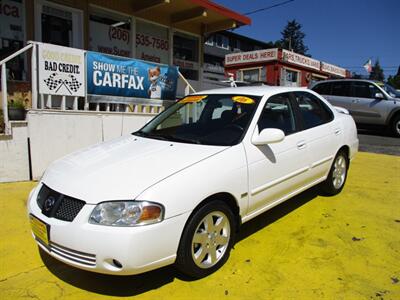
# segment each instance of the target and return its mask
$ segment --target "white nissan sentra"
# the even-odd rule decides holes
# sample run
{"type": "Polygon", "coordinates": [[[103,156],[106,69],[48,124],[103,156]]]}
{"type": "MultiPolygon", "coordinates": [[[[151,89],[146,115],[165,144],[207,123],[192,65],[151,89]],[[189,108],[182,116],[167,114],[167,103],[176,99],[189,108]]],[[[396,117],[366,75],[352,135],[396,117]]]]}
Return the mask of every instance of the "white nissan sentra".
{"type": "Polygon", "coordinates": [[[317,184],[325,194],[334,195],[341,191],[345,183],[350,161],[358,150],[358,140],[354,121],[345,109],[335,108],[313,91],[301,88],[291,88],[262,86],[218,89],[187,96],[157,116],[137,132],[71,154],[51,164],[37,186],[30,194],[28,208],[34,238],[41,248],[55,258],[70,265],[90,271],[117,275],[136,274],[174,263],[180,271],[195,278],[203,277],[215,271],[226,262],[240,225],[284,201],[317,184]]]}

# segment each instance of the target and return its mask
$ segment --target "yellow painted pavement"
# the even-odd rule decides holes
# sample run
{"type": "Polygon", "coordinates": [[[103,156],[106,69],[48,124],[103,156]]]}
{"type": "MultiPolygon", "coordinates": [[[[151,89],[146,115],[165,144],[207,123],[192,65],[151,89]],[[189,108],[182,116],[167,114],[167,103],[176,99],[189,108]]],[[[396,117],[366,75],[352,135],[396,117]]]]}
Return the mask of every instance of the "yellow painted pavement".
{"type": "Polygon", "coordinates": [[[307,299],[400,299],[400,157],[363,153],[359,153],[351,166],[348,181],[341,194],[334,197],[323,197],[314,189],[294,198],[264,214],[242,227],[239,239],[226,265],[214,274],[201,280],[191,281],[181,277],[171,266],[141,275],[123,277],[100,275],[71,268],[39,252],[31,236],[26,210],[26,199],[30,190],[36,184],[31,182],[0,184],[0,299],[114,299],[123,297],[129,299],[307,299]]]}

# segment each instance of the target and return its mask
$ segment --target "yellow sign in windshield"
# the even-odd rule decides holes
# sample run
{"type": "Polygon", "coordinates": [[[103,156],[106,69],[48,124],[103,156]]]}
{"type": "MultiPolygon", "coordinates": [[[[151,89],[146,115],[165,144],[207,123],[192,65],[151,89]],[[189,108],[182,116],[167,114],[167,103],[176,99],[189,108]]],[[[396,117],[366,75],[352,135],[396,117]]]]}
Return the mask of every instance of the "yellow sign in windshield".
{"type": "Polygon", "coordinates": [[[232,99],[235,103],[236,102],[244,104],[254,104],[255,102],[254,100],[248,97],[244,96],[236,96],[232,97],[232,99]]]}
{"type": "Polygon", "coordinates": [[[188,96],[179,101],[179,103],[195,103],[199,102],[204,99],[208,97],[207,95],[195,95],[193,96],[188,96]]]}

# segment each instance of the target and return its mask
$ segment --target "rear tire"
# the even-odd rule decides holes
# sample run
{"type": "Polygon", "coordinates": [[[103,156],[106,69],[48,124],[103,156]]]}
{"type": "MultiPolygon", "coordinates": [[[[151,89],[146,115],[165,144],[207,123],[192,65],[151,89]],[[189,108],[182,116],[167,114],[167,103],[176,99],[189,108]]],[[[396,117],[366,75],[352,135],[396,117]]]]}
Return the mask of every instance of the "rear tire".
{"type": "Polygon", "coordinates": [[[180,272],[192,278],[202,278],[214,272],[222,266],[227,260],[234,242],[236,229],[235,218],[230,208],[222,201],[217,200],[208,203],[198,209],[190,218],[183,232],[177,254],[177,257],[175,265],[180,272]]]}
{"type": "Polygon", "coordinates": [[[321,185],[321,188],[324,193],[329,196],[332,196],[340,193],[344,186],[347,178],[347,173],[349,165],[349,160],[347,155],[344,150],[340,150],[337,154],[333,162],[327,178],[321,185]]]}

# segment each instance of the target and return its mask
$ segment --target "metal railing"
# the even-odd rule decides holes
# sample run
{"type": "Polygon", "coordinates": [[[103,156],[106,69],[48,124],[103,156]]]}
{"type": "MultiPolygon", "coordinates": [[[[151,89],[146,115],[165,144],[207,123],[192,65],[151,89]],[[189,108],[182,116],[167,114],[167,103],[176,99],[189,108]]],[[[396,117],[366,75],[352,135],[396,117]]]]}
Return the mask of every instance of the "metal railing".
{"type": "MultiPolygon", "coordinates": [[[[83,105],[79,105],[80,98],[76,96],[55,96],[48,94],[38,94],[38,60],[37,55],[40,42],[28,41],[26,46],[0,61],[1,73],[2,106],[4,123],[4,128],[5,134],[10,134],[10,126],[8,112],[7,74],[6,69],[6,63],[16,57],[32,49],[31,62],[31,73],[32,109],[57,109],[63,111],[89,110],[109,112],[112,111],[141,114],[139,113],[158,114],[167,106],[167,101],[151,99],[135,99],[130,104],[122,103],[111,103],[105,99],[96,101],[90,109],[89,101],[92,96],[86,94],[83,100],[83,105]]],[[[185,85],[185,95],[196,91],[179,71],[179,79],[183,81],[185,85]]]]}

